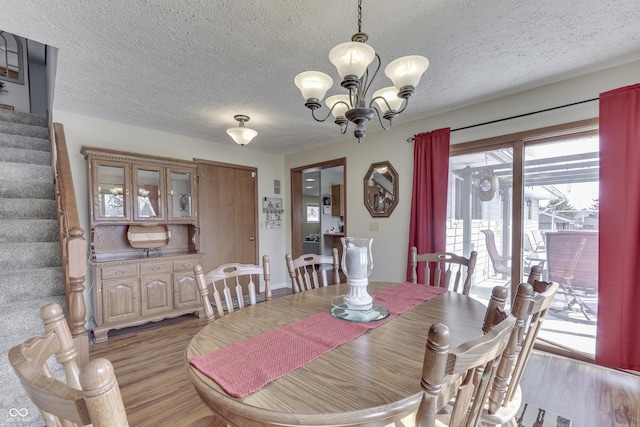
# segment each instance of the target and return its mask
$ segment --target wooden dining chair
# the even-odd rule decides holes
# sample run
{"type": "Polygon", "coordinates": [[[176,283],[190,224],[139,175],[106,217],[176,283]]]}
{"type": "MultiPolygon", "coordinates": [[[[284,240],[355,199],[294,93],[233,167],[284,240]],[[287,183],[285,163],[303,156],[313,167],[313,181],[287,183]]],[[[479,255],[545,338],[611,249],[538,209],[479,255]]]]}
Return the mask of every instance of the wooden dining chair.
{"type": "MultiPolygon", "coordinates": [[[[41,308],[40,315],[44,325],[44,333],[10,349],[8,355],[10,363],[28,396],[40,411],[46,426],[51,427],[67,426],[128,427],[127,415],[113,367],[109,360],[100,357],[91,361],[80,370],[77,361],[77,351],[62,309],[59,304],[48,304],[41,308]],[[58,378],[64,377],[64,382],[58,378]]],[[[213,415],[199,419],[192,427],[222,427],[227,425],[214,419],[213,415]]]]}
{"type": "Polygon", "coordinates": [[[314,289],[327,286],[329,284],[327,276],[327,266],[331,264],[332,268],[333,284],[340,283],[339,269],[340,265],[337,248],[333,248],[331,256],[326,255],[304,254],[294,260],[291,254],[287,253],[285,257],[287,268],[292,281],[292,289],[293,293],[303,292],[307,290],[314,289]]]}
{"type": "Polygon", "coordinates": [[[215,320],[213,306],[215,306],[218,317],[223,317],[225,312],[230,313],[237,309],[242,309],[247,305],[257,305],[260,286],[260,276],[264,282],[264,300],[271,300],[272,296],[270,285],[270,264],[268,255],[263,255],[263,265],[231,263],[225,264],[205,274],[201,265],[195,265],[194,272],[196,281],[203,303],[205,317],[209,320],[215,320]],[[209,299],[209,285],[211,287],[213,302],[209,299]],[[242,284],[245,283],[247,291],[246,300],[242,284]]]}
{"type": "Polygon", "coordinates": [[[80,371],[77,361],[77,352],[61,307],[57,304],[50,304],[41,308],[40,315],[44,325],[45,331],[42,335],[34,337],[10,349],[9,354],[9,361],[28,396],[41,412],[47,426],[59,426],[69,422],[82,426],[91,424],[104,426],[123,427],[128,426],[126,413],[113,367],[107,359],[97,359],[90,362],[80,371]],[[54,378],[47,362],[55,354],[57,363],[62,366],[66,383],[54,378]]]}
{"type": "Polygon", "coordinates": [[[465,295],[469,294],[471,284],[471,280],[475,267],[477,256],[476,250],[471,252],[469,258],[458,255],[452,253],[442,252],[418,254],[415,246],[410,248],[411,279],[413,283],[418,283],[418,263],[425,263],[424,270],[424,284],[433,284],[433,286],[444,287],[455,292],[459,292],[465,295]]]}
{"type": "MultiPolygon", "coordinates": [[[[486,334],[461,344],[453,349],[449,348],[451,337],[448,327],[441,323],[433,324],[429,329],[424,359],[421,383],[423,394],[416,416],[416,427],[452,426],[459,427],[475,427],[478,423],[500,360],[516,321],[514,317],[500,309],[495,302],[490,302],[486,315],[485,326],[489,323],[490,329],[486,334]],[[440,406],[443,401],[450,401],[448,409],[442,411],[440,406]]],[[[503,287],[495,287],[493,293],[502,300],[506,299],[508,293],[503,287]]]]}
{"type": "Polygon", "coordinates": [[[545,316],[555,297],[560,284],[541,281],[533,279],[528,283],[520,283],[511,311],[512,315],[517,319],[516,325],[512,332],[508,343],[504,351],[491,388],[488,401],[481,418],[482,424],[486,426],[501,426],[505,424],[517,427],[516,416],[522,402],[522,393],[520,387],[520,382],[545,316]]]}

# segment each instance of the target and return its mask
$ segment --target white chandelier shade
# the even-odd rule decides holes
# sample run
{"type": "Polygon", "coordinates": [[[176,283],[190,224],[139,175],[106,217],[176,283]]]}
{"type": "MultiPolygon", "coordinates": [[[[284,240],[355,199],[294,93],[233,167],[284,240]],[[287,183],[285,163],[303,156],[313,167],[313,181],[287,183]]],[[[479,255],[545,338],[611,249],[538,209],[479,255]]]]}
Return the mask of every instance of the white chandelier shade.
{"type": "Polygon", "coordinates": [[[422,56],[412,55],[399,58],[388,64],[385,68],[385,73],[392,81],[396,89],[399,91],[404,87],[409,86],[416,87],[418,84],[422,75],[427,69],[429,65],[428,59],[422,56]]]}
{"type": "Polygon", "coordinates": [[[349,95],[344,94],[330,96],[326,99],[325,103],[329,109],[331,109],[333,116],[337,119],[345,116],[346,112],[349,108],[350,102],[349,95]]]}
{"type": "Polygon", "coordinates": [[[329,52],[329,60],[336,68],[341,78],[344,79],[348,76],[354,76],[360,80],[364,73],[375,57],[375,51],[372,47],[361,42],[347,42],[336,46],[329,52]]]}
{"type": "Polygon", "coordinates": [[[398,97],[398,91],[395,87],[391,86],[389,87],[383,88],[373,93],[373,97],[383,114],[391,111],[396,111],[400,109],[403,101],[403,99],[398,97]]]}
{"type": "Polygon", "coordinates": [[[311,99],[322,100],[327,92],[333,84],[333,79],[325,73],[314,71],[307,71],[297,75],[294,82],[301,92],[305,100],[311,99]]]}

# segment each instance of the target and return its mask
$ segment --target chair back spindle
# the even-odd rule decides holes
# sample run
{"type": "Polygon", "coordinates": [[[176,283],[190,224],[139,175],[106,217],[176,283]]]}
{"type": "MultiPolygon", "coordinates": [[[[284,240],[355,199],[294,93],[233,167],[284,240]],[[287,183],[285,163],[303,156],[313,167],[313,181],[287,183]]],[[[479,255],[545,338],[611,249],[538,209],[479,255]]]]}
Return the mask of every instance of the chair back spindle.
{"type": "Polygon", "coordinates": [[[529,282],[520,284],[510,312],[516,319],[516,324],[505,348],[492,385],[487,406],[482,415],[482,422],[488,425],[500,425],[512,423],[515,419],[522,402],[522,394],[520,388],[520,381],[541,327],[544,318],[555,297],[559,284],[537,280],[530,275],[529,282]]]}
{"type": "Polygon", "coordinates": [[[213,306],[215,306],[218,318],[224,316],[226,312],[231,313],[236,309],[242,309],[246,306],[243,283],[246,282],[248,305],[255,305],[258,301],[258,294],[255,288],[260,288],[260,276],[264,282],[264,300],[270,300],[272,296],[270,286],[270,264],[268,255],[263,255],[263,266],[249,264],[229,263],[221,266],[205,274],[201,265],[195,265],[194,270],[196,282],[203,301],[204,316],[209,320],[214,320],[215,316],[213,306]],[[213,305],[209,297],[209,289],[211,289],[213,305]]]}
{"type": "Polygon", "coordinates": [[[307,290],[314,289],[327,286],[329,284],[327,274],[327,266],[332,266],[332,280],[334,284],[340,283],[340,274],[339,276],[340,263],[337,248],[333,248],[331,256],[326,255],[304,254],[294,260],[290,253],[285,255],[285,259],[287,267],[292,283],[292,289],[293,293],[303,292],[307,290]]]}
{"type": "Polygon", "coordinates": [[[452,253],[442,252],[418,254],[416,247],[410,247],[411,279],[413,283],[418,283],[418,266],[424,263],[424,284],[439,287],[444,287],[455,292],[459,292],[465,295],[469,294],[472,276],[474,271],[478,252],[472,251],[468,258],[458,255],[452,253]]]}

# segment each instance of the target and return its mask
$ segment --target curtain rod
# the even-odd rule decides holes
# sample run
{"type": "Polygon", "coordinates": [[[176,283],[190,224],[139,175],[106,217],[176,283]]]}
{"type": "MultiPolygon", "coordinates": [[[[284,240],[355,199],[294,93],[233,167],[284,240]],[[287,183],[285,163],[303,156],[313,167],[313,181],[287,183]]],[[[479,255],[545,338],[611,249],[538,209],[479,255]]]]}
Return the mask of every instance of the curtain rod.
{"type": "MultiPolygon", "coordinates": [[[[563,105],[549,108],[532,112],[522,114],[494,120],[472,125],[462,127],[450,130],[452,132],[473,128],[481,126],[500,122],[532,115],[536,114],[550,111],[563,108],[577,105],[585,103],[599,100],[599,97],[585,100],[563,105]]],[[[414,137],[407,138],[407,142],[410,143],[414,141],[414,137]]]]}

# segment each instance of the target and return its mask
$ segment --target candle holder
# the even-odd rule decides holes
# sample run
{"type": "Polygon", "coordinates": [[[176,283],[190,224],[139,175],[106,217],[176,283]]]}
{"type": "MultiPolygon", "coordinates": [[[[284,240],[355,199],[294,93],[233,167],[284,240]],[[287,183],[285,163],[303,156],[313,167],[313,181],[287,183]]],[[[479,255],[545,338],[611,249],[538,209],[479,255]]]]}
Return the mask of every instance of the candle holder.
{"type": "Polygon", "coordinates": [[[372,271],[373,265],[371,245],[372,247],[373,238],[366,238],[344,237],[341,240],[343,247],[341,266],[343,271],[347,278],[347,283],[349,286],[349,293],[343,298],[348,307],[352,309],[367,310],[371,308],[373,300],[367,291],[368,281],[368,277],[372,271]]]}

